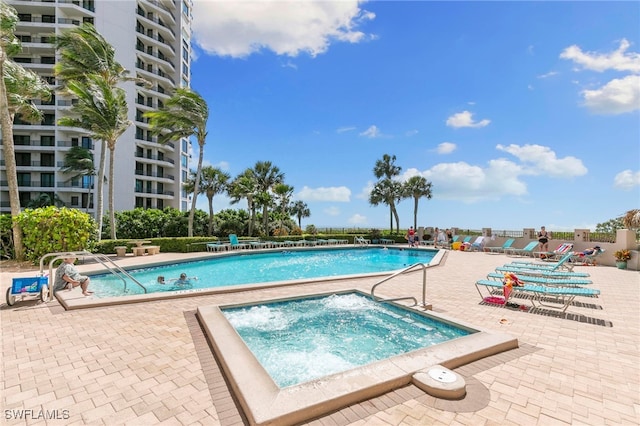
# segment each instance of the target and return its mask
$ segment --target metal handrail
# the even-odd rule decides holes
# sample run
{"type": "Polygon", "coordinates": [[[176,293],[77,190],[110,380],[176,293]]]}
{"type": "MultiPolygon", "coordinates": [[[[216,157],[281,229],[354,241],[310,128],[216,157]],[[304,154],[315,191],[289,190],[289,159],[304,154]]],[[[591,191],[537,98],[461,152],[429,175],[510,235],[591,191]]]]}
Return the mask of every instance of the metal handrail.
{"type": "MultiPolygon", "coordinates": [[[[123,281],[125,292],[127,287],[127,281],[122,275],[130,279],[139,286],[147,293],[146,287],[120,266],[118,265],[105,255],[100,253],[93,253],[86,251],[80,251],[76,252],[65,252],[49,253],[41,257],[40,262],[40,274],[43,275],[44,271],[44,260],[54,255],[54,257],[49,263],[49,282],[50,286],[55,283],[51,282],[53,275],[53,263],[58,260],[70,257],[89,257],[94,259],[107,269],[110,273],[119,278],[123,281]],[[108,265],[109,262],[112,266],[108,265]]],[[[52,286],[49,295],[49,300],[52,300],[54,292],[52,286]]]]}
{"type": "Polygon", "coordinates": [[[418,305],[418,302],[416,298],[412,296],[388,299],[384,299],[377,297],[374,293],[376,288],[380,285],[398,276],[408,272],[418,266],[421,266],[423,271],[422,299],[422,306],[425,307],[427,306],[426,301],[426,269],[433,266],[422,263],[416,263],[396,272],[389,276],[384,278],[372,286],[371,295],[376,301],[381,302],[404,300],[413,300],[414,304],[412,306],[418,305]]]}

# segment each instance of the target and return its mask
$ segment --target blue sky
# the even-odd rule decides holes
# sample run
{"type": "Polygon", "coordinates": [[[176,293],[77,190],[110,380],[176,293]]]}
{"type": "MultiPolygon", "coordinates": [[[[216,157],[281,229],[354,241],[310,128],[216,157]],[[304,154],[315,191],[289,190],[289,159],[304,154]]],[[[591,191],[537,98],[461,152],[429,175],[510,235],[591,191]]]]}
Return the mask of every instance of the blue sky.
{"type": "MultiPolygon", "coordinates": [[[[194,0],[195,61],[192,66],[192,87],[207,100],[210,110],[207,141],[204,152],[205,164],[222,168],[234,177],[259,161],[270,161],[285,174],[285,182],[295,188],[294,199],[306,202],[312,213],[302,225],[389,228],[389,207],[368,205],[368,194],[375,181],[373,166],[384,154],[395,155],[403,180],[420,174],[432,182],[433,199],[419,201],[418,226],[511,229],[546,226],[550,230],[591,228],[640,205],[640,2],[397,2],[321,1],[273,2],[194,0]]],[[[413,225],[413,200],[403,200],[398,207],[401,229],[413,225]]],[[[214,211],[230,207],[228,198],[215,196],[214,211]]],[[[201,196],[197,206],[207,211],[206,198],[201,196]]]]}

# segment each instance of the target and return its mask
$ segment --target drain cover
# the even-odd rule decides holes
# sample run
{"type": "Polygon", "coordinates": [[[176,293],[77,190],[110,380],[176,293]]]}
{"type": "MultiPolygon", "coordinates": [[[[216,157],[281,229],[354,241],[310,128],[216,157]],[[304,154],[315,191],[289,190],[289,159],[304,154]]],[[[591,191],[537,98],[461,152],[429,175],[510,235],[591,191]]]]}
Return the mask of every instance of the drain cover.
{"type": "Polygon", "coordinates": [[[412,383],[429,394],[438,398],[447,399],[462,399],[466,394],[466,384],[464,378],[458,374],[448,369],[441,365],[435,365],[425,370],[416,372],[412,377],[412,383]]]}
{"type": "Polygon", "coordinates": [[[453,372],[439,368],[432,368],[427,372],[430,377],[435,380],[444,383],[454,383],[457,379],[456,375],[453,372]]]}

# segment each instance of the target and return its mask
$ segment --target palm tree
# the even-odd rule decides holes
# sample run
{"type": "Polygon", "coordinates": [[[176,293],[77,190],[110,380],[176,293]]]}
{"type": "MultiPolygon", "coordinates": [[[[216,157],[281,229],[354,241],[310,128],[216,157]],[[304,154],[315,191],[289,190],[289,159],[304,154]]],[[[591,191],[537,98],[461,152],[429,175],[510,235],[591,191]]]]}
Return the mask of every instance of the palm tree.
{"type": "Polygon", "coordinates": [[[258,193],[256,199],[263,208],[263,227],[265,235],[269,235],[269,223],[268,210],[272,200],[271,193],[276,184],[284,183],[284,173],[280,172],[279,168],[268,161],[258,161],[252,170],[255,179],[257,184],[257,189],[258,193]]]}
{"type": "Polygon", "coordinates": [[[152,133],[158,136],[158,143],[164,143],[190,137],[195,136],[199,146],[199,156],[193,191],[193,196],[188,225],[188,236],[193,237],[193,226],[197,197],[200,191],[200,185],[204,148],[207,134],[206,127],[209,111],[206,101],[196,92],[188,88],[178,88],[160,111],[145,112],[144,116],[149,119],[149,123],[152,133]]]}
{"type": "Polygon", "coordinates": [[[144,81],[137,78],[129,77],[129,72],[120,63],[115,60],[115,49],[96,29],[91,23],[84,23],[79,26],[64,32],[55,38],[56,48],[59,54],[59,58],[54,68],[55,75],[61,80],[63,89],[71,81],[84,81],[89,74],[99,74],[109,86],[115,87],[118,83],[131,80],[138,81],[144,81]]]}
{"type": "Polygon", "coordinates": [[[297,217],[298,223],[298,227],[301,228],[301,219],[304,218],[310,217],[311,214],[307,204],[302,201],[296,201],[291,205],[290,210],[291,214],[297,217]]]}
{"type": "Polygon", "coordinates": [[[255,198],[257,190],[257,183],[250,169],[247,169],[240,175],[235,178],[228,188],[228,194],[231,199],[231,204],[238,203],[241,199],[246,198],[247,200],[247,207],[250,214],[248,226],[248,235],[253,237],[253,232],[256,214],[256,207],[255,198]]]}
{"type": "Polygon", "coordinates": [[[40,193],[40,195],[35,199],[30,200],[30,201],[26,207],[32,209],[45,207],[50,206],[62,207],[66,204],[61,200],[57,194],[53,193],[40,193]]]}
{"type": "Polygon", "coordinates": [[[287,213],[287,209],[292,195],[294,190],[294,187],[281,183],[274,186],[274,193],[276,196],[280,209],[280,223],[279,227],[281,231],[283,228],[283,219],[288,216],[287,213]]]}
{"type": "Polygon", "coordinates": [[[89,177],[86,211],[88,212],[90,204],[91,191],[93,186],[93,178],[96,174],[95,166],[92,153],[86,148],[79,146],[72,146],[65,156],[64,163],[60,170],[64,173],[73,174],[70,179],[89,177]]]}
{"type": "MultiPolygon", "coordinates": [[[[212,235],[213,231],[213,221],[214,217],[213,204],[213,198],[216,194],[220,194],[226,191],[229,184],[230,175],[218,168],[211,166],[206,166],[202,168],[200,188],[202,192],[204,192],[208,199],[209,211],[208,235],[212,235]]],[[[184,185],[185,190],[189,193],[193,193],[195,185],[195,173],[191,170],[191,176],[184,185]]]]}
{"type": "MultiPolygon", "coordinates": [[[[126,93],[124,89],[110,86],[107,81],[97,74],[89,74],[84,82],[71,81],[67,83],[67,90],[79,100],[71,109],[72,116],[62,118],[57,121],[59,125],[86,129],[94,139],[102,140],[109,150],[109,191],[108,195],[109,205],[110,235],[112,239],[116,239],[116,228],[114,204],[114,177],[115,149],[118,138],[124,133],[131,124],[127,117],[128,111],[126,99],[126,93]]],[[[99,169],[98,181],[99,195],[104,175],[105,164],[103,162],[99,169]]],[[[100,229],[101,230],[102,217],[100,216],[100,229]]],[[[102,162],[105,156],[101,155],[102,162]]]]}
{"type": "MultiPolygon", "coordinates": [[[[128,77],[128,71],[120,63],[115,60],[115,49],[89,22],[78,26],[55,37],[56,49],[60,57],[54,67],[55,74],[61,82],[61,87],[66,90],[72,81],[76,86],[86,84],[92,75],[99,75],[103,81],[102,86],[114,88],[122,81],[145,81],[140,79],[128,77]]],[[[98,239],[101,238],[103,215],[104,178],[106,165],[106,151],[108,147],[107,140],[101,139],[102,143],[101,156],[99,161],[97,186],[96,191],[96,220],[98,228],[98,239]]],[[[104,123],[100,123],[98,133],[104,133],[104,123]]],[[[113,183],[111,179],[109,193],[113,194],[113,183]]],[[[115,232],[114,222],[111,221],[112,236],[115,232]]],[[[109,199],[109,205],[113,208],[113,199],[109,199]]],[[[115,128],[110,133],[118,133],[115,128]]],[[[89,127],[92,123],[86,123],[89,127]]],[[[113,168],[112,162],[109,168],[113,168]]]]}
{"type": "Polygon", "coordinates": [[[393,178],[398,176],[403,168],[395,165],[396,155],[391,156],[385,153],[382,159],[376,161],[373,172],[378,181],[377,185],[383,184],[378,188],[373,187],[376,192],[375,197],[370,196],[370,204],[376,205],[381,202],[388,205],[390,210],[390,232],[393,232],[393,219],[395,216],[396,224],[396,232],[399,233],[399,218],[395,204],[402,198],[402,186],[393,178]],[[377,200],[377,203],[373,203],[372,199],[377,200]]]}
{"type": "Polygon", "coordinates": [[[640,228],[640,209],[634,209],[627,211],[624,216],[623,214],[622,221],[624,225],[627,229],[636,229],[640,228]]]}
{"type": "Polygon", "coordinates": [[[430,199],[432,198],[432,183],[428,181],[422,176],[413,176],[406,181],[403,186],[403,195],[407,198],[414,198],[414,229],[417,229],[417,219],[419,199],[423,197],[430,199]]]}
{"type": "MultiPolygon", "coordinates": [[[[376,206],[382,203],[390,206],[390,232],[393,232],[393,219],[395,215],[396,223],[398,225],[398,214],[394,204],[401,199],[402,189],[402,185],[400,182],[393,180],[381,180],[375,184],[369,196],[369,202],[371,205],[376,206]]],[[[399,233],[399,228],[397,228],[397,232],[399,233]]]]}
{"type": "MultiPolygon", "coordinates": [[[[14,34],[18,16],[16,10],[0,0],[0,124],[3,142],[3,149],[9,193],[9,198],[12,218],[19,215],[21,208],[20,203],[13,136],[13,121],[16,114],[20,114],[23,119],[35,122],[42,120],[42,113],[33,104],[32,99],[49,99],[50,91],[47,84],[38,75],[25,69],[8,58],[21,51],[19,42],[14,34]]],[[[21,229],[17,221],[12,221],[12,229],[15,259],[24,261],[24,248],[21,229]]]]}

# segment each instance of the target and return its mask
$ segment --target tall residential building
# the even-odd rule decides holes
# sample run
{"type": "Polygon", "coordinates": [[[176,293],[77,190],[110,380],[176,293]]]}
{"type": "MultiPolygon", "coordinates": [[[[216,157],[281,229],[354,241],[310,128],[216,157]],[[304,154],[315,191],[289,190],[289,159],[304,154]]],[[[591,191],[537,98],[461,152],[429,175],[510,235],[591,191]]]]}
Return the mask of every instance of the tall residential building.
{"type": "MultiPolygon", "coordinates": [[[[160,144],[150,133],[144,113],[162,107],[175,87],[190,87],[192,0],[4,0],[18,11],[19,17],[15,35],[22,41],[22,52],[12,59],[39,74],[54,88],[56,84],[53,68],[57,58],[52,37],[85,22],[93,23],[98,31],[116,49],[116,58],[131,74],[149,81],[149,86],[127,81],[120,86],[126,90],[130,121],[134,124],[117,140],[114,182],[105,182],[104,207],[106,212],[108,185],[114,185],[116,211],[139,207],[160,209],[169,206],[187,211],[189,199],[182,186],[188,175],[190,140],[184,139],[176,143],[160,144]]],[[[91,149],[97,169],[103,142],[93,140],[81,129],[58,126],[56,121],[68,112],[75,100],[57,92],[49,101],[38,103],[44,114],[43,122],[34,125],[16,119],[13,128],[18,181],[22,208],[43,194],[59,198],[65,205],[94,212],[95,196],[95,177],[75,176],[61,171],[66,155],[74,145],[91,149]]],[[[10,209],[4,155],[0,149],[0,212],[7,213],[10,209]]]]}

